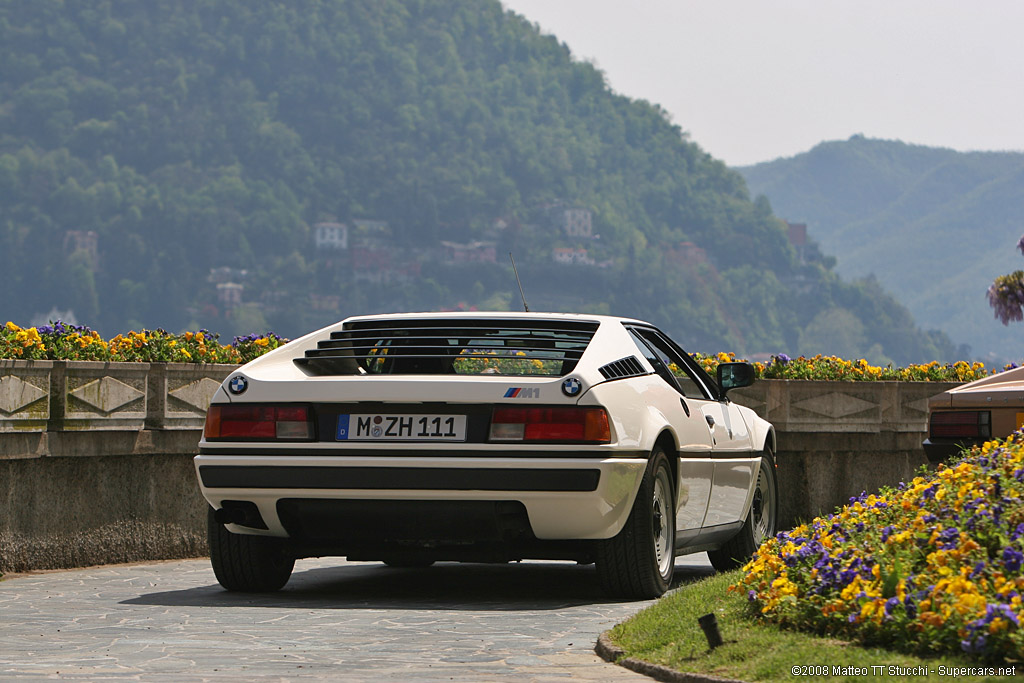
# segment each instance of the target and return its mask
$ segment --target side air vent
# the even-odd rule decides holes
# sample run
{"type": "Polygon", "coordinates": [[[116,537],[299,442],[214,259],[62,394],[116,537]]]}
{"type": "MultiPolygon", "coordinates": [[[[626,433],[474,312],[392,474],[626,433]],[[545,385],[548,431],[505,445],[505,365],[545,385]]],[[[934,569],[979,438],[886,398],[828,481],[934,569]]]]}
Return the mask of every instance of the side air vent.
{"type": "Polygon", "coordinates": [[[598,369],[606,379],[611,380],[644,375],[647,373],[638,359],[633,356],[629,356],[605,365],[598,369]]]}

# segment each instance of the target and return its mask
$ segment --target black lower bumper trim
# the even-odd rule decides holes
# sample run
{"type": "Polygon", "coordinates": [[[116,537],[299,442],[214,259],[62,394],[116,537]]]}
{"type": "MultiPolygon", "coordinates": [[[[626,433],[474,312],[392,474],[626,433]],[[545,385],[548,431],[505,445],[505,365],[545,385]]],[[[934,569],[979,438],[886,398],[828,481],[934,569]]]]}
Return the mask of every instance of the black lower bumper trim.
{"type": "Polygon", "coordinates": [[[560,491],[583,492],[596,490],[600,477],[598,469],[446,468],[283,466],[236,466],[204,465],[198,469],[204,486],[211,488],[302,489],[375,489],[430,490],[537,491],[560,491]]]}

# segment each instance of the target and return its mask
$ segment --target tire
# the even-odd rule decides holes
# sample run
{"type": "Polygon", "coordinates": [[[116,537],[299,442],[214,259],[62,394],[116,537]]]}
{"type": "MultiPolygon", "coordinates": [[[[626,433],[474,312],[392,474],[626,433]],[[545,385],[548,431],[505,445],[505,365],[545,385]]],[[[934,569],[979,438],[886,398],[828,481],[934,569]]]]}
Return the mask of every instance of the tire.
{"type": "Polygon", "coordinates": [[[661,447],[656,447],[651,455],[632,509],[624,527],[614,538],[598,542],[596,557],[597,572],[602,587],[611,596],[632,599],[646,599],[658,597],[666,592],[671,584],[674,573],[675,549],[675,506],[674,485],[668,459],[661,447]]]}
{"type": "Polygon", "coordinates": [[[707,552],[712,564],[719,571],[727,571],[745,564],[764,541],[776,534],[777,530],[778,498],[775,462],[770,449],[766,446],[762,454],[754,494],[744,523],[739,532],[717,550],[707,552]]]}
{"type": "Polygon", "coordinates": [[[292,572],[295,559],[287,553],[284,541],[279,538],[231,533],[221,524],[214,519],[214,510],[209,507],[207,525],[212,568],[220,585],[229,591],[250,592],[270,592],[278,590],[286,584],[292,572]]]}

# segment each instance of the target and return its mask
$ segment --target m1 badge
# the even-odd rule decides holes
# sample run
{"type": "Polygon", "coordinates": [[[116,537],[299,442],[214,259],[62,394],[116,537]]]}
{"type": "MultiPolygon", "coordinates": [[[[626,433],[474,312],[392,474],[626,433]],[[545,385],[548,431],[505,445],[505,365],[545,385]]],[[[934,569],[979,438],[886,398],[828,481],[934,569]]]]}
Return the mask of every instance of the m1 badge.
{"type": "Polygon", "coordinates": [[[228,387],[231,393],[237,395],[246,391],[248,384],[247,380],[241,376],[233,376],[229,382],[228,387]]]}
{"type": "Polygon", "coordinates": [[[564,380],[561,387],[564,394],[571,397],[579,394],[582,390],[582,384],[580,380],[573,377],[571,377],[564,380]]]}

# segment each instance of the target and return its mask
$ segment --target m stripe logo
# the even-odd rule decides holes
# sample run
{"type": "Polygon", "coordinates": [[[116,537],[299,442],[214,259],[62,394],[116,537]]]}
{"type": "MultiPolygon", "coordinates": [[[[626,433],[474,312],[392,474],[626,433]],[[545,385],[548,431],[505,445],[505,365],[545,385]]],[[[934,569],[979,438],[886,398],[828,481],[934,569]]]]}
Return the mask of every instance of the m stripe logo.
{"type": "Polygon", "coordinates": [[[532,388],[510,387],[505,393],[503,397],[506,398],[540,398],[540,388],[532,388]]]}

